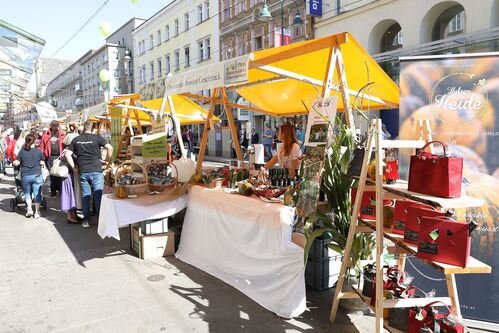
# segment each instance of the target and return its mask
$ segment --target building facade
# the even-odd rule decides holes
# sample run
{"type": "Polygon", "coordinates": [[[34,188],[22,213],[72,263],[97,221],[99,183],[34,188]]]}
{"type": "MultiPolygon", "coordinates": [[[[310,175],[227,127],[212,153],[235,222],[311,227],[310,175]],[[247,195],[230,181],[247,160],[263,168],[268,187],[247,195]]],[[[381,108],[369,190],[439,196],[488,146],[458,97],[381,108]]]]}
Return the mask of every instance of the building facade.
{"type": "Polygon", "coordinates": [[[296,2],[292,0],[271,0],[265,2],[261,0],[220,0],[220,34],[221,44],[220,55],[222,60],[228,59],[255,51],[305,40],[313,38],[312,20],[305,17],[305,2],[296,2]],[[268,8],[272,17],[267,23],[259,19],[264,4],[267,4],[268,8]],[[303,24],[293,25],[293,20],[297,12],[303,20],[303,24]]]}
{"type": "MultiPolygon", "coordinates": [[[[83,93],[81,60],[87,55],[85,55],[76,61],[58,75],[51,81],[48,84],[46,90],[46,96],[49,103],[54,106],[55,109],[59,111],[72,112],[77,112],[83,109],[82,99],[83,93]]],[[[91,52],[90,50],[87,54],[91,52]]]]}
{"type": "Polygon", "coordinates": [[[118,81],[118,85],[124,89],[124,93],[131,93],[135,92],[135,89],[133,77],[134,73],[133,71],[134,67],[133,62],[134,54],[132,32],[143,23],[145,22],[145,19],[135,18],[135,16],[106,38],[107,43],[125,47],[125,53],[123,61],[123,68],[118,68],[114,74],[114,78],[118,81]]]}
{"type": "Polygon", "coordinates": [[[164,80],[169,73],[174,74],[219,61],[219,41],[218,0],[200,0],[188,1],[174,0],[169,4],[133,31],[134,59],[134,83],[143,100],[147,100],[162,97],[164,93],[164,80]]]}
{"type": "Polygon", "coordinates": [[[323,16],[316,21],[315,30],[317,38],[345,31],[350,32],[365,49],[371,54],[394,79],[398,81],[398,56],[407,56],[452,53],[465,53],[494,51],[499,49],[499,1],[485,0],[464,0],[446,1],[424,0],[413,1],[409,0],[339,0],[330,5],[323,3],[323,16]]]}

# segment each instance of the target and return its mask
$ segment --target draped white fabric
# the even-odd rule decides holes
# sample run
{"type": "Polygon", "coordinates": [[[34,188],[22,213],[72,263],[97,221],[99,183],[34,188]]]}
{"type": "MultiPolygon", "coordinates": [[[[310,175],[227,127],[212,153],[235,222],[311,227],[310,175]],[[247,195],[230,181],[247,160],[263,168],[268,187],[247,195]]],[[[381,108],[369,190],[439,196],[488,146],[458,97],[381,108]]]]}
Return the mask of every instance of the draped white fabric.
{"type": "Polygon", "coordinates": [[[187,195],[176,196],[158,195],[142,195],[135,199],[118,199],[110,194],[108,195],[103,195],[101,205],[99,216],[98,234],[103,238],[110,237],[120,240],[120,237],[118,228],[134,223],[146,220],[164,218],[175,214],[185,208],[187,203],[187,195]]]}
{"type": "Polygon", "coordinates": [[[220,190],[203,188],[195,185],[189,191],[187,212],[185,217],[181,240],[176,256],[183,261],[201,269],[235,287],[264,307],[280,316],[288,318],[300,315],[306,308],[306,299],[304,273],[303,249],[292,242],[292,224],[294,213],[292,208],[280,204],[266,203],[254,197],[246,197],[235,194],[228,194],[220,190]]]}

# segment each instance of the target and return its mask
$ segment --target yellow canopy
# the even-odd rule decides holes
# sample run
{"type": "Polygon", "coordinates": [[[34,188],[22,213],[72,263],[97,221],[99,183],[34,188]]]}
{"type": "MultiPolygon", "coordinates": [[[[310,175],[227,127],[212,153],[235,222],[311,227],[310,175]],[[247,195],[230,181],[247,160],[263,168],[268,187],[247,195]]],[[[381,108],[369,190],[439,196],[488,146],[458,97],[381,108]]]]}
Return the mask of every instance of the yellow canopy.
{"type": "MultiPolygon", "coordinates": [[[[322,91],[322,85],[326,77],[331,50],[337,45],[341,51],[351,104],[353,104],[357,95],[359,96],[355,105],[361,109],[365,110],[388,109],[397,107],[399,103],[399,88],[349,33],[344,33],[339,34],[280,47],[253,52],[249,65],[248,82],[241,84],[241,88],[233,87],[237,92],[254,105],[268,113],[277,116],[307,113],[304,103],[309,108],[311,103],[322,91]],[[361,105],[359,90],[370,82],[374,83],[362,91],[365,95],[361,105]]],[[[336,66],[332,81],[333,85],[339,85],[338,70],[336,66]]],[[[344,111],[343,100],[339,98],[338,111],[344,111]]],[[[336,94],[332,90],[331,95],[336,94]]]]}
{"type": "MultiPolygon", "coordinates": [[[[175,108],[175,112],[178,119],[181,125],[194,124],[198,124],[202,123],[206,120],[208,112],[207,110],[203,108],[187,97],[179,95],[171,96],[175,108]]],[[[162,98],[158,98],[153,100],[143,101],[139,101],[139,104],[146,108],[156,110],[160,110],[162,102],[162,98]]],[[[171,112],[170,106],[168,102],[166,104],[165,112],[171,112]]],[[[213,121],[217,122],[221,120],[217,117],[213,115],[213,121]]]]}

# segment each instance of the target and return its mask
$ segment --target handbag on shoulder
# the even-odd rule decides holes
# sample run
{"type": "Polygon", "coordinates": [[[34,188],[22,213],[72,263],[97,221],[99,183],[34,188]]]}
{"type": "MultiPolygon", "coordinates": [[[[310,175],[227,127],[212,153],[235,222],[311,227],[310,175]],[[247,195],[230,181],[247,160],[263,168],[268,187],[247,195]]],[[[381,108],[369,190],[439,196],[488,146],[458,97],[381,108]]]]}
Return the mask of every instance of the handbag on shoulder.
{"type": "Polygon", "coordinates": [[[62,160],[63,156],[64,156],[65,150],[64,150],[59,157],[52,162],[52,165],[50,169],[50,175],[53,176],[63,178],[67,178],[69,175],[69,169],[65,161],[62,160]]]}

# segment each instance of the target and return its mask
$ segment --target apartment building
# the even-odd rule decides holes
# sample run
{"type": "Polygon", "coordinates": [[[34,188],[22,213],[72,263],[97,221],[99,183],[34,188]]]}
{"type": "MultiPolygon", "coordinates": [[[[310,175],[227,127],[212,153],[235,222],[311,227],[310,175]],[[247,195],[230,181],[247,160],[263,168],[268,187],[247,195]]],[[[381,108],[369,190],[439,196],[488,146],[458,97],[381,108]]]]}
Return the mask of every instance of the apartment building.
{"type": "Polygon", "coordinates": [[[132,32],[134,49],[134,83],[143,100],[147,100],[162,97],[164,93],[164,80],[169,73],[174,75],[180,72],[190,70],[196,67],[210,64],[219,61],[219,39],[218,0],[200,0],[188,1],[174,0],[132,32]]]}
{"type": "Polygon", "coordinates": [[[376,59],[393,78],[398,79],[398,56],[406,56],[451,53],[464,53],[494,51],[499,49],[499,1],[485,0],[466,0],[450,1],[428,0],[337,0],[332,3],[324,2],[322,6],[323,16],[316,20],[315,33],[317,37],[321,37],[345,31],[350,32],[369,53],[376,59]]]}

